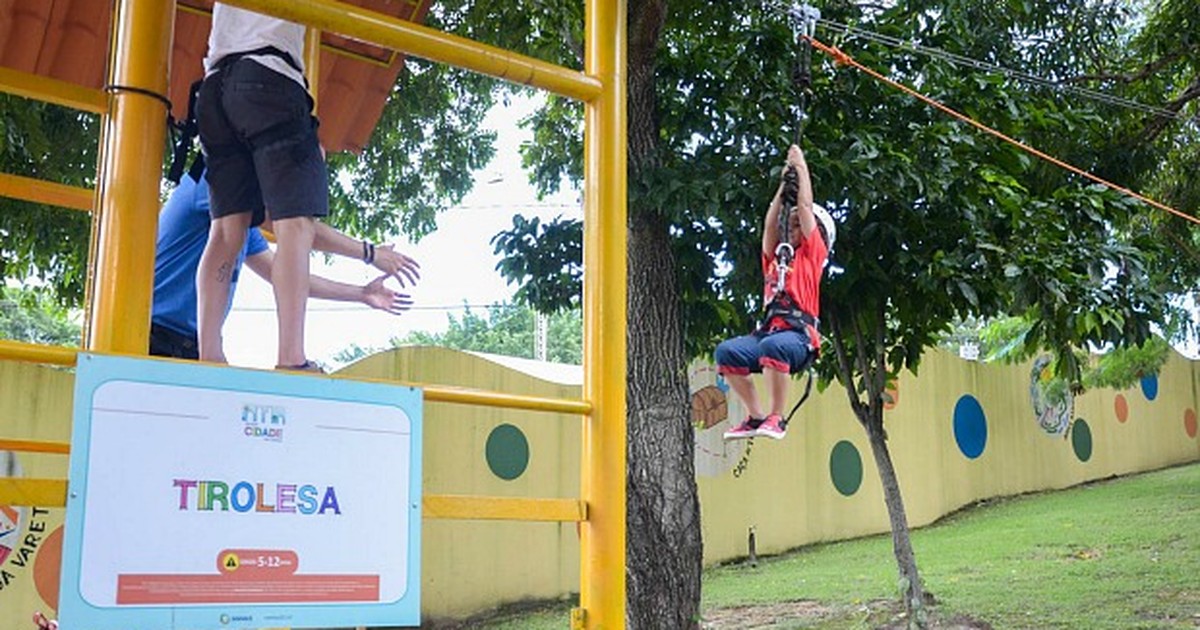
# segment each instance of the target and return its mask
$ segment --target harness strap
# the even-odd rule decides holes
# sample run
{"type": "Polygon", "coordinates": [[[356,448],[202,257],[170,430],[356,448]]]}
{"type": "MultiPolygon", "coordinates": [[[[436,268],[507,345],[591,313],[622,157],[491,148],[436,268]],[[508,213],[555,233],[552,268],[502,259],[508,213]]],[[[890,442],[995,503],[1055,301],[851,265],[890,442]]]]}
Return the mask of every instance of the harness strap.
{"type": "MultiPolygon", "coordinates": [[[[176,185],[180,181],[188,154],[198,133],[198,127],[195,116],[195,106],[200,87],[204,80],[196,80],[189,88],[189,94],[186,118],[173,124],[180,134],[176,140],[171,165],[167,177],[168,181],[176,185]]],[[[198,183],[199,174],[203,169],[203,158],[201,152],[194,161],[189,173],[198,183]]]]}
{"type": "MultiPolygon", "coordinates": [[[[253,50],[237,52],[228,54],[218,60],[214,66],[214,72],[218,72],[227,68],[242,58],[248,56],[273,56],[279,58],[303,76],[303,70],[297,61],[289,54],[275,47],[267,45],[253,50]]],[[[306,89],[308,86],[306,78],[305,83],[306,89]]]]}
{"type": "Polygon", "coordinates": [[[796,306],[786,294],[781,295],[777,294],[765,308],[761,329],[766,329],[772,319],[777,318],[783,319],[791,328],[798,330],[804,330],[806,326],[819,327],[819,318],[796,306]]]}
{"type": "Polygon", "coordinates": [[[807,400],[810,395],[814,378],[812,367],[814,358],[810,355],[805,368],[808,377],[806,383],[804,393],[794,406],[785,419],[781,422],[781,426],[785,428],[803,403],[807,400]]]}

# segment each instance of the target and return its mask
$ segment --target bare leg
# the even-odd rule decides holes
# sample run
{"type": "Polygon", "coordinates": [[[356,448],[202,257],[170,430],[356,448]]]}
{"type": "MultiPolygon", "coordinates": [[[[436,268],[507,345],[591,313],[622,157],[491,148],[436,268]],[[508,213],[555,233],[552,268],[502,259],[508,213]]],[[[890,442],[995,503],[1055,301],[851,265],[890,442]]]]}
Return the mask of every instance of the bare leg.
{"type": "Polygon", "coordinates": [[[745,405],[750,416],[760,419],[764,417],[762,413],[755,386],[751,378],[747,375],[733,374],[727,373],[723,375],[725,379],[745,405]]]}
{"type": "Polygon", "coordinates": [[[788,373],[766,367],[763,367],[763,373],[765,378],[770,392],[771,406],[771,414],[776,414],[782,416],[784,407],[786,403],[789,377],[788,373]]]}
{"type": "Polygon", "coordinates": [[[304,347],[304,332],[307,301],[310,283],[309,260],[315,233],[315,221],[310,217],[295,217],[275,220],[272,225],[278,244],[271,278],[276,300],[279,338],[278,366],[296,366],[304,364],[307,359],[304,347]]]}
{"type": "Polygon", "coordinates": [[[215,219],[211,222],[209,237],[200,261],[196,277],[199,356],[201,361],[226,362],[221,331],[226,314],[231,283],[238,255],[243,248],[251,217],[251,213],[239,213],[215,219]]]}

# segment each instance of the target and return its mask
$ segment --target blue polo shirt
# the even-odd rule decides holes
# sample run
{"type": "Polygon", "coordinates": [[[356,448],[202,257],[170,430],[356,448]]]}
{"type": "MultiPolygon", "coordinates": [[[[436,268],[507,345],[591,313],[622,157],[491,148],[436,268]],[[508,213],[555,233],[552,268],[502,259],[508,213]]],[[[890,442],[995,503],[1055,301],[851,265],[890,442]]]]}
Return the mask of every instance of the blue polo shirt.
{"type": "MultiPolygon", "coordinates": [[[[209,207],[209,187],[203,175],[199,183],[185,175],[170,196],[159,215],[156,248],[152,322],[184,335],[195,336],[197,332],[197,297],[195,281],[200,259],[207,242],[210,222],[209,207]]],[[[248,231],[246,242],[237,259],[230,283],[230,293],[226,311],[231,307],[234,293],[242,265],[246,257],[256,255],[268,249],[268,243],[256,227],[248,231]]]]}

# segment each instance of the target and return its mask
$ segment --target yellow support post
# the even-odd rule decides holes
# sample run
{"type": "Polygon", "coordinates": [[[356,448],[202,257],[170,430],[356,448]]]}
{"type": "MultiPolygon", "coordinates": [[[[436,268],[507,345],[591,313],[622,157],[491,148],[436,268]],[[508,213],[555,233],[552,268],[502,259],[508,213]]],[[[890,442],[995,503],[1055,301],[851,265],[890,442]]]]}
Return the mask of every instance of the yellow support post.
{"type": "Polygon", "coordinates": [[[580,610],[574,618],[583,628],[604,630],[625,628],[626,488],[626,214],[626,41],[626,0],[586,0],[586,74],[601,81],[602,93],[587,104],[585,114],[584,277],[584,399],[593,402],[593,413],[584,419],[582,475],[582,495],[588,510],[588,519],[581,527],[581,581],[580,610]]]}
{"type": "Polygon", "coordinates": [[[99,211],[97,237],[92,245],[97,248],[92,291],[92,305],[87,348],[94,350],[146,355],[151,305],[156,228],[167,109],[168,67],[173,35],[175,2],[171,0],[118,0],[113,29],[114,55],[109,74],[112,94],[101,153],[97,191],[99,211]]]}

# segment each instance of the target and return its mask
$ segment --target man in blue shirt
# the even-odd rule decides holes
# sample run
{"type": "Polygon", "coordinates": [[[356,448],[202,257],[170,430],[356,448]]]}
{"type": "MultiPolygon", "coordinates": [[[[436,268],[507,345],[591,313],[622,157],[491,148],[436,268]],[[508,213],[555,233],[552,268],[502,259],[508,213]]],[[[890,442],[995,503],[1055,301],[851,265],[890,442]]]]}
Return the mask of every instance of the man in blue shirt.
{"type": "MultiPolygon", "coordinates": [[[[193,359],[198,359],[196,272],[208,239],[210,222],[208,184],[202,173],[198,181],[190,176],[183,177],[160,212],[157,238],[150,348],[151,355],[193,359]]],[[[343,301],[357,301],[393,314],[400,314],[411,307],[410,296],[392,290],[383,284],[388,277],[395,277],[403,287],[415,282],[419,276],[417,263],[389,246],[378,246],[355,240],[323,224],[319,224],[314,248],[325,252],[356,257],[362,252],[363,260],[385,273],[367,285],[355,286],[313,276],[310,289],[310,297],[343,301]]],[[[275,257],[258,227],[248,230],[246,242],[230,272],[230,297],[225,309],[228,313],[243,262],[269,283],[275,257]]]]}

